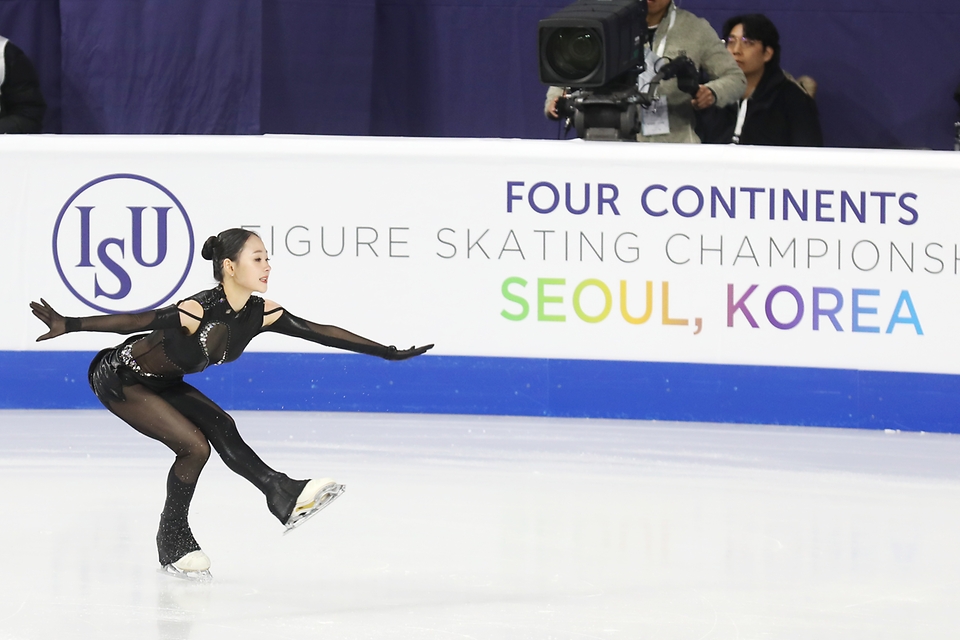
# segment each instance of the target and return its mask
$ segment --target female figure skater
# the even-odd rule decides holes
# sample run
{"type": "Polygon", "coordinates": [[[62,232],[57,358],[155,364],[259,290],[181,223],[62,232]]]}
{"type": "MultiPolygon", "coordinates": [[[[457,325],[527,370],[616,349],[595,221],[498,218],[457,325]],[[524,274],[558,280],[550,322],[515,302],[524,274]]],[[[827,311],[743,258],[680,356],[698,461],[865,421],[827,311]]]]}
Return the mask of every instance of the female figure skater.
{"type": "Polygon", "coordinates": [[[290,531],[342,494],[343,486],[330,479],[296,480],[267,466],[242,439],[231,416],[183,379],[183,375],[237,359],[251,340],[261,332],[272,331],[313,341],[324,345],[398,361],[423,354],[434,345],[399,350],[385,346],[333,326],[315,324],[295,316],[276,303],[251,294],[266,292],[271,268],[263,242],[252,230],[229,229],[207,239],[202,250],[203,258],[213,261],[213,275],[220,285],[198,293],[174,305],[140,313],[73,318],[61,316],[43,300],[30,303],[33,314],[47,325],[48,331],[36,340],[45,340],[76,331],[95,331],[125,334],[138,333],[116,347],[99,352],[88,369],[91,388],[106,408],[138,431],[167,445],[177,455],[167,477],[167,493],[157,536],[158,556],[163,572],[203,581],[210,579],[210,560],[195,540],[188,524],[188,511],[198,479],[213,446],[230,469],[252,482],[265,496],[268,508],[290,531]]]}

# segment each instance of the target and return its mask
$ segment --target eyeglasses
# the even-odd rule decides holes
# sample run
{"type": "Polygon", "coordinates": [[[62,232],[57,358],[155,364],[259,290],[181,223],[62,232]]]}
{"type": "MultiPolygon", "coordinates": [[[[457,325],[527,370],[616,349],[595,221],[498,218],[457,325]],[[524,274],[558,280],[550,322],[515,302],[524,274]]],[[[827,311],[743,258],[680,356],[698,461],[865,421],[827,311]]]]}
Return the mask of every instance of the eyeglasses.
{"type": "Polygon", "coordinates": [[[745,47],[751,47],[759,42],[757,40],[745,37],[738,37],[730,36],[723,40],[724,41],[728,49],[734,48],[738,43],[745,47]]]}

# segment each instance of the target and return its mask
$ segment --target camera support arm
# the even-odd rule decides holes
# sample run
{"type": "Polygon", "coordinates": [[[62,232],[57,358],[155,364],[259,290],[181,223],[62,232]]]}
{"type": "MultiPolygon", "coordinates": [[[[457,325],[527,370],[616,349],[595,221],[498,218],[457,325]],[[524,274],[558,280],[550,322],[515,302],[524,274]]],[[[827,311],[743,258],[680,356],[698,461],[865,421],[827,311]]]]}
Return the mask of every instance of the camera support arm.
{"type": "Polygon", "coordinates": [[[699,73],[695,63],[681,52],[680,56],[663,64],[643,90],[639,88],[637,80],[640,70],[626,74],[616,81],[599,89],[581,89],[573,91],[558,99],[556,107],[559,116],[565,120],[567,131],[572,124],[577,130],[580,137],[590,140],[634,140],[640,129],[640,109],[650,107],[658,98],[660,83],[664,80],[677,79],[679,88],[694,97],[699,89],[699,73]]]}

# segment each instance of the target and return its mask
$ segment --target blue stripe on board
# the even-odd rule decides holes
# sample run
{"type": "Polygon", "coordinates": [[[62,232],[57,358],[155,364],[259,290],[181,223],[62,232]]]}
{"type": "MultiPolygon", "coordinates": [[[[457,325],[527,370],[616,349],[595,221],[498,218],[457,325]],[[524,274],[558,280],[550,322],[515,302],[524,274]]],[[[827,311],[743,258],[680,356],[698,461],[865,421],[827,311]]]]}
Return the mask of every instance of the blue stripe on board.
{"type": "MultiPolygon", "coordinates": [[[[612,418],[824,426],[947,432],[960,432],[960,376],[780,367],[474,357],[427,356],[402,363],[349,354],[250,353],[235,362],[187,378],[226,409],[397,412],[612,418]]],[[[92,352],[12,352],[0,352],[0,408],[100,408],[87,385],[86,372],[92,352]]]]}

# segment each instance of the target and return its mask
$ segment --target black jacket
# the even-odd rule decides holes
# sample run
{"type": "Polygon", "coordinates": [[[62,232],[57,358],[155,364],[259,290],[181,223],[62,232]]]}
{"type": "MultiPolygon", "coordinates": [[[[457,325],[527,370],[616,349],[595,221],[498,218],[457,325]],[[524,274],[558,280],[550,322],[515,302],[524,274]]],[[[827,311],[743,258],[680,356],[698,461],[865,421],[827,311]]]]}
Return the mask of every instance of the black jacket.
{"type": "Polygon", "coordinates": [[[41,92],[38,77],[33,65],[24,52],[8,40],[2,50],[4,71],[3,81],[0,85],[0,134],[9,133],[37,133],[41,131],[46,105],[41,92]]]}
{"type": "MultiPolygon", "coordinates": [[[[768,66],[761,80],[747,104],[747,114],[738,144],[751,145],[797,146],[823,146],[823,142],[818,113],[814,100],[798,85],[787,77],[778,66],[768,66]]],[[[732,142],[738,115],[739,101],[724,108],[712,107],[699,113],[697,130],[702,142],[713,144],[728,144],[732,142]]]]}

